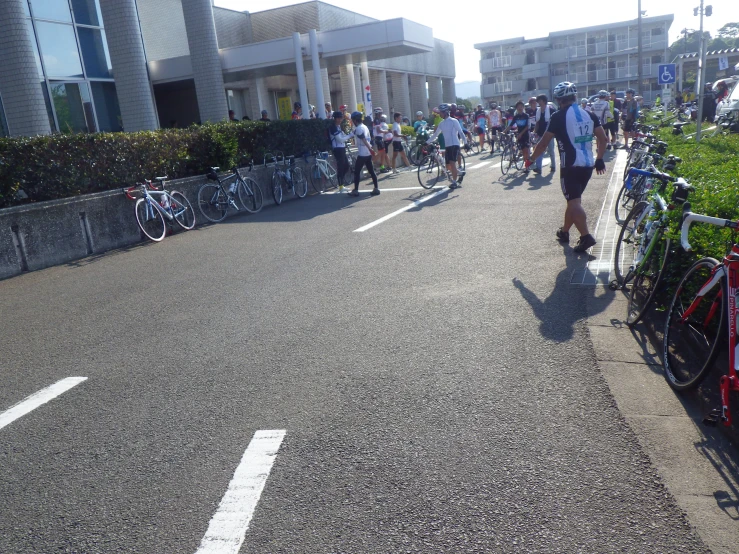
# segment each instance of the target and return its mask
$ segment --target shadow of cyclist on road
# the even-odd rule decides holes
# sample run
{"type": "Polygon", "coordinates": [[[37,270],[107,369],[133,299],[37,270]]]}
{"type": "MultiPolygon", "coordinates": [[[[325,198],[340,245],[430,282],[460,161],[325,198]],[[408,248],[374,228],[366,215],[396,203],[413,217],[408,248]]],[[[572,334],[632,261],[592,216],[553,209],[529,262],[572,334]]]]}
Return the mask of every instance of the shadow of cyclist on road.
{"type": "Polygon", "coordinates": [[[563,342],[571,340],[574,335],[575,325],[589,315],[587,311],[589,298],[598,298],[599,302],[591,302],[591,310],[595,309],[597,313],[605,310],[615,298],[616,291],[611,290],[607,287],[571,284],[572,273],[583,268],[585,259],[572,253],[569,247],[565,245],[565,253],[566,267],[560,271],[555,280],[554,287],[546,298],[542,299],[517,278],[513,278],[512,282],[531,307],[535,315],[540,320],[540,332],[542,336],[557,342],[563,342]]]}

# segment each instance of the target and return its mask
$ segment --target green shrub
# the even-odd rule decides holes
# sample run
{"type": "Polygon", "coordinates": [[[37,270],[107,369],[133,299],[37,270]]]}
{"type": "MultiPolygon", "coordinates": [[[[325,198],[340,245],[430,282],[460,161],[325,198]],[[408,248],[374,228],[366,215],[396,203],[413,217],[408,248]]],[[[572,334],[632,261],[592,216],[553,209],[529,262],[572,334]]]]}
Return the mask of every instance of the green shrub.
{"type": "MultiPolygon", "coordinates": [[[[673,174],[683,177],[696,189],[690,194],[689,201],[693,212],[734,220],[739,219],[739,135],[709,137],[704,134],[700,143],[682,136],[674,136],[670,127],[658,131],[659,138],[669,143],[668,152],[683,159],[673,174]]],[[[739,239],[730,229],[695,223],[691,226],[689,240],[693,250],[688,255],[679,247],[681,210],[674,210],[670,215],[669,235],[679,254],[672,257],[666,274],[667,286],[665,296],[667,301],[685,270],[699,257],[710,256],[720,260],[734,241],[739,239]]],[[[686,134],[695,133],[695,123],[683,127],[686,134]]],[[[669,199],[673,189],[669,187],[665,195],[669,199]]]]}
{"type": "Polygon", "coordinates": [[[301,155],[307,151],[327,149],[326,122],[321,120],[294,121],[220,123],[186,128],[128,133],[109,133],[41,136],[29,138],[0,139],[0,208],[23,203],[55,199],[129,186],[139,181],[165,175],[173,179],[206,173],[210,166],[218,166],[225,170],[253,159],[257,164],[262,163],[265,151],[281,151],[288,155],[301,155]]]}
{"type": "Polygon", "coordinates": [[[401,128],[401,133],[404,135],[408,135],[409,137],[414,138],[416,134],[416,133],[413,127],[411,126],[402,125],[401,128]]]}

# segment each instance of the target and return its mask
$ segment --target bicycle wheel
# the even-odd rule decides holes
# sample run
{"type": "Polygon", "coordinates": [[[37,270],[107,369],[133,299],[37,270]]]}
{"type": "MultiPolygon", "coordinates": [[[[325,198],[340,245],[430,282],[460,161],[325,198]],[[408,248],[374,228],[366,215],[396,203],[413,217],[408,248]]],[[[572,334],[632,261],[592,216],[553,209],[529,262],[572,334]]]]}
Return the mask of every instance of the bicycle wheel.
{"type": "Polygon", "coordinates": [[[618,284],[624,286],[630,282],[633,277],[633,272],[637,262],[637,258],[648,217],[649,204],[646,202],[640,202],[630,211],[623,224],[616,244],[616,248],[614,256],[614,273],[618,284]]]}
{"type": "Polygon", "coordinates": [[[195,225],[195,216],[193,208],[187,198],[181,193],[173,190],[170,194],[170,198],[172,213],[177,224],[182,228],[186,230],[191,230],[195,225]]]}
{"type": "Polygon", "coordinates": [[[423,144],[415,144],[410,150],[409,159],[413,165],[418,166],[420,165],[424,158],[424,153],[423,144]]]}
{"type": "Polygon", "coordinates": [[[417,172],[418,180],[422,187],[429,189],[440,184],[447,176],[442,171],[434,156],[429,155],[425,157],[423,161],[419,166],[417,172]]]}
{"type": "Polygon", "coordinates": [[[272,176],[272,181],[271,183],[273,199],[274,199],[276,205],[280,205],[282,201],[283,197],[283,190],[282,183],[283,179],[280,173],[275,171],[272,176]]]}
{"type": "Polygon", "coordinates": [[[475,154],[480,152],[478,140],[477,142],[476,138],[471,138],[473,139],[470,139],[467,147],[464,147],[461,149],[469,155],[475,154]]]}
{"type": "Polygon", "coordinates": [[[709,371],[718,351],[717,346],[723,334],[725,280],[724,276],[711,290],[706,292],[692,313],[686,319],[684,314],[695,300],[698,292],[711,279],[712,271],[720,262],[712,258],[704,258],[697,261],[685,274],[679,284],[669,309],[664,333],[663,350],[663,364],[668,384],[674,389],[680,391],[696,387],[709,371]]]}
{"type": "Polygon", "coordinates": [[[262,209],[263,203],[263,194],[259,185],[254,179],[250,178],[242,179],[241,177],[238,182],[237,193],[241,204],[245,210],[251,213],[257,213],[262,209]]]}
{"type": "Polygon", "coordinates": [[[330,180],[330,176],[324,171],[324,168],[330,172],[331,168],[321,164],[314,163],[311,167],[309,172],[313,189],[318,193],[324,193],[332,184],[330,180]]]}
{"type": "Polygon", "coordinates": [[[623,224],[629,213],[633,208],[634,203],[631,195],[631,191],[624,185],[621,188],[617,196],[614,209],[615,213],[615,217],[618,224],[623,224]]]}
{"type": "Polygon", "coordinates": [[[139,198],[135,205],[135,212],[138,225],[144,234],[152,241],[158,242],[164,239],[166,234],[166,226],[164,218],[160,212],[152,205],[150,206],[146,198],[139,198]]]}
{"type": "Polygon", "coordinates": [[[652,251],[638,270],[633,280],[628,303],[626,324],[631,327],[639,322],[651,304],[659,287],[669,255],[671,242],[669,238],[663,238],[663,232],[661,228],[653,237],[654,245],[652,251]]]}
{"type": "Polygon", "coordinates": [[[206,183],[199,188],[198,195],[198,205],[201,212],[206,219],[216,223],[225,219],[229,205],[227,196],[220,185],[206,183]]]}
{"type": "Polygon", "coordinates": [[[308,183],[303,171],[301,167],[294,167],[291,174],[292,182],[292,186],[294,194],[299,198],[303,198],[307,195],[308,189],[308,183]]]}
{"type": "Polygon", "coordinates": [[[501,166],[501,170],[504,175],[507,174],[511,166],[510,153],[508,146],[505,146],[502,151],[500,161],[501,166]]]}
{"type": "Polygon", "coordinates": [[[461,162],[458,166],[460,169],[465,170],[466,168],[466,156],[465,158],[464,154],[460,153],[460,158],[461,162]]]}

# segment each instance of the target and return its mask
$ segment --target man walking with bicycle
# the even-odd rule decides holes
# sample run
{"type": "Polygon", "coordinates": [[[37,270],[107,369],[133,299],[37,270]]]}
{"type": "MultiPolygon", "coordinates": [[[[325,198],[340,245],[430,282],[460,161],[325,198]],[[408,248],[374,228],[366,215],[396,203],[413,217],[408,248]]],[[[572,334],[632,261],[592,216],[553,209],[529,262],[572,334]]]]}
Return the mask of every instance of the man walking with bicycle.
{"type": "Polygon", "coordinates": [[[573,251],[581,253],[596,244],[595,238],[588,232],[586,212],[581,204],[581,197],[592,175],[594,168],[598,175],[604,174],[606,170],[603,158],[607,141],[603,128],[595,115],[577,106],[577,88],[572,82],[561,82],[554,89],[554,99],[559,103],[560,109],[552,115],[548,128],[532,154],[534,159],[543,154],[551,140],[556,137],[560,154],[560,181],[563,194],[567,202],[564,218],[564,225],[555,233],[559,241],[569,243],[569,231],[574,223],[581,236],[573,251]],[[597,155],[594,159],[592,151],[592,144],[594,136],[597,141],[597,155]]]}
{"type": "Polygon", "coordinates": [[[344,115],[339,111],[333,112],[333,122],[329,129],[329,134],[331,141],[332,152],[337,164],[337,177],[339,185],[343,185],[346,172],[349,168],[349,163],[346,154],[346,142],[352,138],[352,135],[343,132],[341,126],[344,115]]]}
{"type": "Polygon", "coordinates": [[[448,188],[455,189],[459,187],[457,180],[458,174],[464,176],[465,171],[457,168],[457,159],[460,152],[460,145],[466,143],[466,138],[458,121],[450,115],[451,108],[447,103],[439,105],[438,109],[443,119],[436,129],[433,135],[428,139],[427,144],[431,144],[440,134],[443,134],[444,142],[445,161],[446,167],[452,174],[452,182],[448,188]]]}

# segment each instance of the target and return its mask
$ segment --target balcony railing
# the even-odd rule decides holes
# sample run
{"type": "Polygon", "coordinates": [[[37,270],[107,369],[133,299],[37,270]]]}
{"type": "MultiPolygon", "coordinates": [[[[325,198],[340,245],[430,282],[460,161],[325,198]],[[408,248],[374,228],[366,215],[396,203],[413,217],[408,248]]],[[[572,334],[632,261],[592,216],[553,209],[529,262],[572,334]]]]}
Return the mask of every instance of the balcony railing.
{"type": "Polygon", "coordinates": [[[505,81],[503,82],[493,83],[493,92],[497,94],[502,93],[509,92],[513,92],[513,81],[505,81]]]}
{"type": "MultiPolygon", "coordinates": [[[[603,55],[626,51],[638,48],[638,38],[634,37],[629,39],[623,40],[601,41],[589,44],[585,46],[572,46],[565,49],[570,59],[575,58],[580,58],[599,55],[603,55]]],[[[642,50],[666,49],[667,45],[665,39],[643,39],[642,50]]]]}

